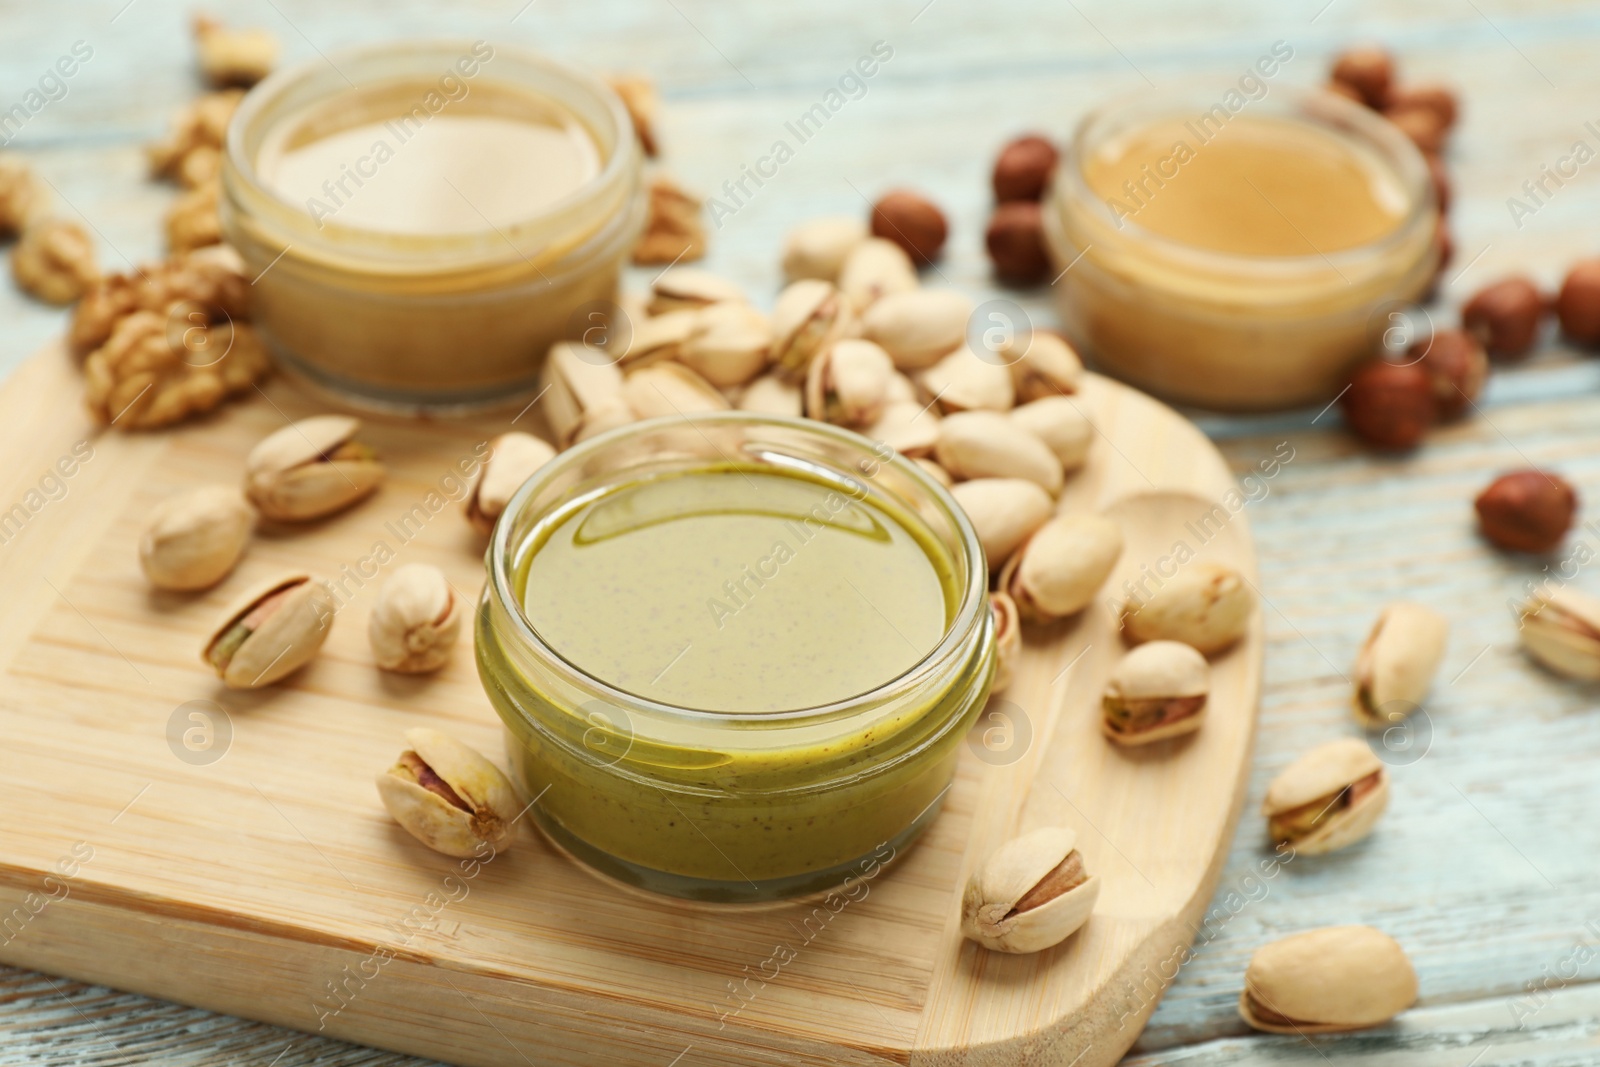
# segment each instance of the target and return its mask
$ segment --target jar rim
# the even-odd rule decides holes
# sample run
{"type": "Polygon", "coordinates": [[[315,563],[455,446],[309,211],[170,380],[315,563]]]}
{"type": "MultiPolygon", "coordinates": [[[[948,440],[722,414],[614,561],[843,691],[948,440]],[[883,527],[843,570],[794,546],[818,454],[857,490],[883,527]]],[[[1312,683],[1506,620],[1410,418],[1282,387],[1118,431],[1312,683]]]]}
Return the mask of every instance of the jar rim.
{"type": "MultiPolygon", "coordinates": [[[[639,149],[628,111],[620,96],[603,80],[584,69],[534,49],[516,45],[491,44],[495,58],[504,55],[591,95],[602,106],[612,129],[592,132],[614,139],[608,151],[603,143],[596,146],[607,156],[599,170],[575,190],[523,219],[500,227],[489,221],[484,229],[452,233],[394,233],[327,219],[319,221],[261,178],[254,151],[247,151],[247,133],[263,114],[286,95],[332,67],[344,83],[322,99],[364,88],[343,75],[343,68],[390,58],[411,58],[420,63],[442,55],[460,57],[486,41],[461,38],[404,38],[390,41],[351,46],[275,71],[247,93],[229,121],[224,151],[228,171],[237,176],[259,199],[255,211],[265,208],[301,242],[333,248],[346,257],[352,253],[351,243],[366,240],[381,246],[384,256],[393,256],[400,243],[424,261],[441,254],[466,253],[504,246],[503,259],[527,258],[512,238],[567,216],[603,196],[637,166],[639,149]]],[[[439,74],[435,68],[419,69],[417,74],[439,74]]],[[[433,259],[430,270],[440,269],[433,259]]]]}
{"type": "Polygon", "coordinates": [[[1325,128],[1335,124],[1374,147],[1400,183],[1408,202],[1406,213],[1393,228],[1375,240],[1346,249],[1289,256],[1250,255],[1204,248],[1157,234],[1131,218],[1119,219],[1089,185],[1083,170],[1106,126],[1140,111],[1148,111],[1167,102],[1175,114],[1181,106],[1203,103],[1219,104],[1216,83],[1191,78],[1174,86],[1141,89],[1118,96],[1090,110],[1078,122],[1071,137],[1067,165],[1059,168],[1048,197],[1054,214],[1059,214],[1066,195],[1099,223],[1126,234],[1140,246],[1196,263],[1234,272],[1321,270],[1329,266],[1357,266],[1405,244],[1435,210],[1435,196],[1422,153],[1397,127],[1366,107],[1324,89],[1284,84],[1249,105],[1276,116],[1297,118],[1325,128]]]}
{"type": "Polygon", "coordinates": [[[875,442],[856,432],[810,419],[736,411],[656,418],[624,425],[569,448],[544,465],[511,497],[492,533],[487,555],[489,594],[499,601],[514,624],[518,640],[535,651],[544,665],[555,669],[567,684],[589,690],[629,710],[702,724],[741,723],[786,726],[830,721],[888,701],[923,684],[939,674],[959,654],[989,610],[987,564],[974,527],[950,493],[918,465],[895,452],[883,459],[875,442]],[[866,456],[892,465],[937,504],[955,528],[966,573],[957,605],[938,643],[913,665],[870,690],[823,705],[769,712],[733,712],[698,709],[657,701],[620,688],[574,664],[546,642],[531,623],[516,592],[510,564],[518,546],[510,543],[513,521],[537,492],[585,461],[611,447],[667,429],[695,425],[763,427],[801,433],[851,447],[866,456]]]}

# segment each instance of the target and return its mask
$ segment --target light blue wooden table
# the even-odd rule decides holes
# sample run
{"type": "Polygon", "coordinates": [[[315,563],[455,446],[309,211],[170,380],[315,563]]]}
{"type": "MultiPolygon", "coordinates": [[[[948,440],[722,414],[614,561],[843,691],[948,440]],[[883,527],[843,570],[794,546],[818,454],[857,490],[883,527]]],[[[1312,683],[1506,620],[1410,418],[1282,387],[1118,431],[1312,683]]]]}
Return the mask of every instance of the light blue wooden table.
{"type": "MultiPolygon", "coordinates": [[[[1295,456],[1248,510],[1260,550],[1270,640],[1260,738],[1247,808],[1217,900],[1219,921],[1173,986],[1133,1053],[1138,1064],[1369,1062],[1413,1066],[1600,1064],[1600,694],[1550,679],[1523,661],[1506,604],[1543,565],[1490,553],[1472,532],[1470,498],[1495,471],[1531,462],[1557,467],[1594,503],[1576,536],[1600,559],[1600,364],[1553,344],[1528,365],[1496,374],[1481,418],[1436,433],[1414,458],[1373,460],[1316,411],[1252,420],[1200,418],[1241,472],[1289,441],[1295,456]],[[1270,777],[1309,744],[1353,731],[1345,706],[1354,651],[1379,607],[1400,594],[1439,607],[1454,620],[1451,647],[1414,749],[1393,755],[1394,800],[1378,834],[1345,854],[1297,863],[1266,885],[1247,877],[1264,845],[1254,810],[1270,777]],[[1356,920],[1381,926],[1404,944],[1421,974],[1422,1002],[1393,1026],[1367,1034],[1306,1040],[1248,1035],[1233,1011],[1245,963],[1257,944],[1303,927],[1356,920]]],[[[1473,287],[1515,268],[1553,284],[1574,256],[1600,252],[1600,162],[1591,163],[1518,226],[1506,202],[1581,139],[1600,147],[1586,121],[1600,122],[1600,4],[1546,0],[1217,0],[1208,4],[1127,0],[820,0],[734,4],[695,0],[471,0],[467,2],[254,0],[215,7],[226,20],[274,29],[291,61],[367,40],[437,33],[526,44],[599,67],[652,73],[668,102],[663,135],[672,169],[688,184],[713,193],[755,159],[875,41],[890,42],[894,56],[855,99],[715,231],[709,265],[770,300],[783,231],[811,214],[862,212],[876,193],[901,183],[922,189],[950,211],[954,231],[940,275],[979,298],[995,294],[981,252],[989,160],[1005,138],[1029,128],[1064,134],[1088,106],[1117,92],[1199,76],[1225,86],[1277,40],[1294,48],[1282,79],[1320,82],[1331,53],[1356,40],[1377,39],[1400,53],[1406,75],[1459,85],[1466,111],[1452,149],[1457,257],[1436,313],[1446,323],[1473,287]]],[[[141,148],[195,92],[185,6],[172,0],[87,0],[50,6],[9,1],[0,8],[0,111],[10,108],[76,40],[94,50],[63,96],[31,116],[12,142],[56,187],[64,209],[92,225],[110,269],[155,256],[169,188],[146,181],[141,148]]],[[[0,969],[0,1064],[341,1065],[418,1062],[50,977],[0,969]]],[[[9,371],[61,330],[65,317],[0,285],[0,366],[9,371]]],[[[1016,297],[1043,321],[1053,321],[1046,292],[1016,297]]],[[[1593,562],[1575,584],[1600,592],[1593,562]]]]}

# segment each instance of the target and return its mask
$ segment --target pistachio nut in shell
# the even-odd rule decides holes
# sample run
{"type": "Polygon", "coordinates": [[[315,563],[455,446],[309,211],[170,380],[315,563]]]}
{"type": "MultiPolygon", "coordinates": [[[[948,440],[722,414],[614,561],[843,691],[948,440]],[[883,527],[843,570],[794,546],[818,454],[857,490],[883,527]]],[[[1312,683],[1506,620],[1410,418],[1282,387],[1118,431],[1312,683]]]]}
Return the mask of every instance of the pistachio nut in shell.
{"type": "Polygon", "coordinates": [[[1402,719],[1418,708],[1425,697],[1444,654],[1449,630],[1448,620],[1438,612],[1413,602],[1397,602],[1386,607],[1377,619],[1358,655],[1354,675],[1353,709],[1359,720],[1367,724],[1388,724],[1402,719]]]}
{"type": "Polygon", "coordinates": [[[571,342],[558,342],[548,349],[541,373],[542,406],[559,448],[565,448],[594,434],[632,421],[633,415],[622,395],[623,375],[611,355],[600,349],[571,342]]]}
{"type": "Polygon", "coordinates": [[[1415,971],[1403,949],[1392,938],[1369,926],[1351,925],[1322,928],[1293,935],[1258,948],[1248,965],[1239,1004],[1240,1015],[1253,1028],[1268,1032],[1301,1035],[1365,1029],[1385,1022],[1414,1004],[1419,989],[1415,971]]]}
{"type": "Polygon", "coordinates": [[[826,281],[808,279],[792,283],[779,294],[771,319],[772,337],[770,351],[771,360],[780,375],[796,382],[803,381],[809,362],[830,344],[852,332],[854,319],[846,300],[835,286],[826,281]]]}
{"type": "Polygon", "coordinates": [[[725,389],[744,385],[762,372],[768,364],[772,336],[770,323],[766,315],[750,305],[740,302],[728,302],[710,306],[696,313],[678,359],[713,385],[725,389]]]}
{"type": "Polygon", "coordinates": [[[627,376],[623,385],[623,397],[636,418],[641,420],[662,417],[681,416],[726,410],[731,407],[725,396],[707,381],[685,366],[674,363],[660,363],[646,367],[627,376]]]}
{"type": "Polygon", "coordinates": [[[410,563],[398,568],[386,578],[380,587],[369,618],[368,635],[375,661],[380,668],[399,673],[425,673],[440,669],[447,663],[459,637],[464,609],[442,571],[432,564],[410,563]]]}
{"type": "Polygon", "coordinates": [[[1308,855],[1324,854],[1354,843],[1369,834],[1387,805],[1390,791],[1387,770],[1363,740],[1347,738],[1314,747],[1286,767],[1270,784],[1262,806],[1272,841],[1308,855]]]}
{"type": "Polygon", "coordinates": [[[556,455],[554,448],[541,439],[530,434],[514,431],[500,435],[491,441],[489,455],[480,465],[469,485],[465,504],[467,517],[474,527],[485,533],[490,532],[512,496],[523,483],[556,455]]]}
{"type": "Polygon", "coordinates": [[[1023,479],[985,478],[959,483],[950,492],[968,517],[984,550],[991,570],[998,569],[1030,535],[1050,518],[1054,503],[1047,493],[1035,483],[1023,479]]]}
{"type": "Polygon", "coordinates": [[[1600,600],[1567,588],[1559,588],[1534,595],[1520,608],[1521,638],[1523,647],[1532,658],[1552,671],[1567,677],[1587,681],[1600,681],[1600,600]]]}
{"type": "Polygon", "coordinates": [[[863,435],[887,445],[900,455],[919,460],[931,455],[940,436],[941,416],[929,407],[913,401],[890,401],[872,424],[860,431],[863,435]]]}
{"type": "Polygon", "coordinates": [[[955,482],[948,472],[935,461],[922,457],[917,457],[912,460],[935,481],[947,490],[953,488],[955,482]]]}
{"type": "Polygon", "coordinates": [[[739,410],[798,418],[803,415],[803,392],[801,386],[785,380],[774,374],[764,374],[753,381],[741,392],[737,406],[739,410]]]}
{"type": "Polygon", "coordinates": [[[1004,690],[1012,679],[1016,662],[1021,652],[1021,620],[1016,604],[1007,593],[1001,591],[990,594],[990,604],[994,621],[996,656],[996,665],[993,687],[995,691],[1004,690]]]}
{"type": "Polygon", "coordinates": [[[916,289],[883,296],[872,304],[861,317],[862,336],[881,345],[901,370],[918,370],[928,368],[940,358],[963,344],[968,323],[975,307],[969,297],[952,290],[916,289]]]}
{"type": "Polygon", "coordinates": [[[742,289],[735,283],[705,270],[691,267],[672,267],[662,272],[651,286],[651,297],[646,309],[653,316],[681,310],[694,310],[727,301],[744,301],[746,297],[742,289]]]}
{"type": "Polygon", "coordinates": [[[1208,655],[1223,651],[1238,641],[1246,633],[1255,609],[1254,592],[1238,572],[1221,564],[1193,562],[1181,566],[1177,574],[1163,583],[1148,598],[1131,597],[1122,611],[1122,632],[1131,643],[1162,639],[1179,640],[1208,655]]]}
{"type": "Polygon", "coordinates": [[[830,216],[813,219],[798,225],[786,237],[782,255],[782,269],[787,280],[817,279],[835,282],[848,255],[869,236],[867,224],[861,219],[851,216],[830,216]]]}
{"type": "Polygon", "coordinates": [[[894,369],[888,354],[877,344],[863,339],[842,339],[832,343],[812,360],[808,368],[805,386],[805,413],[810,418],[845,426],[864,426],[872,424],[881,416],[886,405],[889,385],[894,369]]]}
{"type": "Polygon", "coordinates": [[[1099,879],[1085,871],[1082,856],[1076,851],[1076,835],[1069,829],[1044,826],[1004,844],[971,875],[964,892],[962,907],[962,933],[990,950],[1012,953],[1032,953],[1058,944],[1082,927],[1090,916],[1099,893],[1099,879]]]}
{"type": "Polygon", "coordinates": [[[337,607],[325,581],[300,573],[280,577],[252,591],[228,610],[202,649],[202,656],[228,687],[248,689],[270,685],[311,661],[328,636],[337,607]]]}
{"type": "Polygon", "coordinates": [[[840,269],[837,284],[852,308],[858,312],[864,311],[879,299],[890,294],[915,290],[919,285],[915,268],[906,252],[897,243],[878,237],[869,237],[850,250],[840,269]]]}
{"type": "Polygon", "coordinates": [[[1120,527],[1111,518],[1096,514],[1059,515],[1042,524],[1001,568],[998,586],[1012,596],[1025,620],[1047,622],[1078,613],[1091,603],[1122,553],[1124,541],[1120,527]]]}
{"type": "Polygon", "coordinates": [[[286,426],[259,442],[246,459],[245,494],[265,518],[277,521],[306,521],[330,515],[355,503],[374,492],[384,480],[385,468],[371,448],[354,440],[362,425],[356,418],[340,415],[323,415],[304,419],[286,426]]]}
{"type": "Polygon", "coordinates": [[[182,591],[202,590],[218,583],[233,569],[245,550],[255,524],[255,513],[236,487],[205,485],[157,504],[138,545],[140,564],[149,582],[157,588],[182,591]]]}
{"type": "Polygon", "coordinates": [[[1065,472],[1070,473],[1081,468],[1086,461],[1095,431],[1081,407],[1081,401],[1062,396],[1050,396],[1024,403],[1013,409],[1007,417],[1043,441],[1061,463],[1065,472]]]}
{"type": "Polygon", "coordinates": [[[407,748],[392,767],[377,776],[377,787],[384,806],[403,828],[428,848],[455,857],[478,857],[484,844],[501,851],[512,842],[521,807],[507,778],[495,765],[473,749],[438,731],[419,728],[406,731],[407,748]]]}
{"type": "MultiPolygon", "coordinates": [[[[686,345],[699,320],[701,310],[680,310],[632,321],[632,326],[627,335],[626,348],[615,356],[615,363],[624,372],[664,360],[675,360],[682,357],[686,345]]],[[[611,362],[611,351],[592,345],[586,345],[579,349],[580,354],[596,360],[611,362]]]]}
{"type": "Polygon", "coordinates": [[[1209,665],[1203,656],[1190,646],[1175,641],[1151,641],[1128,652],[1113,669],[1102,697],[1102,732],[1118,745],[1133,746],[1146,744],[1195,731],[1200,727],[1208,699],[1210,682],[1209,665]]]}
{"type": "Polygon", "coordinates": [[[1013,379],[1018,402],[1029,402],[1047,397],[1076,394],[1080,389],[1084,372],[1082,361],[1075,349],[1057,334],[1042,331],[1030,331],[999,354],[1008,364],[1013,379]]]}
{"type": "Polygon", "coordinates": [[[950,353],[920,374],[920,383],[945,413],[969,410],[988,410],[1005,412],[1013,409],[1015,398],[1013,380],[1008,368],[981,359],[964,345],[950,353]]]}
{"type": "Polygon", "coordinates": [[[1043,441],[998,411],[977,410],[956,412],[943,419],[935,452],[936,459],[956,478],[1011,477],[1033,481],[1054,497],[1060,493],[1064,483],[1064,470],[1059,460],[1043,441]]]}

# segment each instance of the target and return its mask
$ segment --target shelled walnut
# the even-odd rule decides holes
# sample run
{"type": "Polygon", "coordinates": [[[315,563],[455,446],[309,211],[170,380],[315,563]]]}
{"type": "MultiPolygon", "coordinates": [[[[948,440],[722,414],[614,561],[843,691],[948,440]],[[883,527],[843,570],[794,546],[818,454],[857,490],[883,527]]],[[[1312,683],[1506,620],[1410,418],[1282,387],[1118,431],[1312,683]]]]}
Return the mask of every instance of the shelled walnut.
{"type": "Polygon", "coordinates": [[[278,41],[274,35],[264,29],[239,29],[226,27],[220,22],[204,15],[197,15],[192,23],[201,69],[209,82],[217,87],[252,86],[271,72],[278,56],[278,41]]]}
{"type": "Polygon", "coordinates": [[[14,156],[0,157],[0,234],[11,235],[20,234],[29,223],[41,217],[50,202],[48,190],[28,165],[14,156]]]}
{"type": "Polygon", "coordinates": [[[46,218],[28,225],[12,253],[12,269],[17,285],[34,296],[51,304],[67,304],[77,299],[99,279],[100,271],[95,261],[93,243],[86,229],[79,224],[63,220],[46,218]]]}
{"type": "Polygon", "coordinates": [[[169,249],[176,254],[222,243],[220,218],[218,212],[220,197],[220,182],[214,179],[181,194],[170,208],[165,219],[165,230],[169,249]]]}
{"type": "Polygon", "coordinates": [[[207,149],[216,152],[222,150],[227,127],[243,95],[242,89],[230,89],[205,94],[188,105],[176,115],[166,138],[147,147],[147,154],[153,176],[179,180],[184,163],[190,153],[207,149]]]}

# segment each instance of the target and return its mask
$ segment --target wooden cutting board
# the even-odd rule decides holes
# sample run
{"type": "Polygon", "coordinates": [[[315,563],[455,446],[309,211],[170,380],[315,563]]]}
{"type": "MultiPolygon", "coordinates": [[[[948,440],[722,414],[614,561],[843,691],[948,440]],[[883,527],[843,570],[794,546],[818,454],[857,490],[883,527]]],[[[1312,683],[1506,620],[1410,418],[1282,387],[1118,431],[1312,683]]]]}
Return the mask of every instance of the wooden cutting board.
{"type": "MultiPolygon", "coordinates": [[[[977,725],[942,814],[923,839],[843,906],[817,901],[732,909],[677,904],[615,889],[561,857],[533,831],[470,878],[399,831],[381,808],[371,779],[396,756],[406,727],[435,725],[499,758],[502,733],[478,682],[467,637],[441,675],[404,679],[372,667],[365,619],[381,576],[403,561],[435,562],[468,598],[481,590],[484,542],[461,518],[456,467],[511,417],[465,423],[370,421],[364,436],[391,464],[385,489],[352,511],[302,530],[262,531],[235,574],[202,595],[152,594],[137,567],[136,540],[153,505],[183,488],[237,481],[250,445],[285,422],[321,410],[282,381],[204,422],[157,435],[97,431],[82,412],[78,374],[60,350],[42,352],[0,390],[0,584],[6,603],[0,618],[0,961],[464,1065],[1041,1064],[1109,1065],[1135,1040],[1209,901],[1241,806],[1255,723],[1263,648],[1259,614],[1246,641],[1214,663],[1211,712],[1197,737],[1128,753],[1108,746],[1097,731],[1097,694],[1121,649],[1108,603],[1029,638],[1016,680],[977,725]],[[1044,823],[1069,825],[1103,886],[1095,916],[1065,945],[1030,957],[991,955],[958,937],[959,896],[969,870],[1008,836],[1044,823]],[[247,585],[292,567],[326,575],[349,594],[321,657],[281,685],[257,693],[222,690],[197,654],[218,613],[247,585]]],[[[1172,573],[1175,549],[1256,572],[1252,542],[1224,462],[1196,427],[1138,392],[1092,376],[1080,400],[1099,430],[1089,466],[1069,482],[1064,507],[1108,509],[1122,522],[1128,546],[1103,596],[1148,571],[1172,573]]]]}

